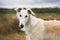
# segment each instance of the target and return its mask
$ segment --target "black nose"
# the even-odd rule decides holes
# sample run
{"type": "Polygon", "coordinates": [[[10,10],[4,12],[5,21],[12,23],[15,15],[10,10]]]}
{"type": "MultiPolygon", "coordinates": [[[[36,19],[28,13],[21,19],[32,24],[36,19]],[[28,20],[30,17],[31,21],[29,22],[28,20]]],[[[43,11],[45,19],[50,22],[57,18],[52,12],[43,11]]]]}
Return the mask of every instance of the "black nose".
{"type": "Polygon", "coordinates": [[[20,25],[22,29],[24,26],[23,24],[20,25]]]}

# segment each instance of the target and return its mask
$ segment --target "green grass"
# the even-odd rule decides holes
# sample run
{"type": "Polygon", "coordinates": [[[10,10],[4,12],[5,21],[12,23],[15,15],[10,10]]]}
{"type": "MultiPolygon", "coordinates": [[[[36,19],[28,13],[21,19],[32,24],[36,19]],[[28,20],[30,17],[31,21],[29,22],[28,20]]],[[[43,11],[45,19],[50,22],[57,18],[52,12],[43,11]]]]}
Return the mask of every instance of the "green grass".
{"type": "Polygon", "coordinates": [[[55,20],[60,20],[60,13],[36,13],[37,17],[40,18],[47,20],[52,20],[57,19],[55,20]]]}

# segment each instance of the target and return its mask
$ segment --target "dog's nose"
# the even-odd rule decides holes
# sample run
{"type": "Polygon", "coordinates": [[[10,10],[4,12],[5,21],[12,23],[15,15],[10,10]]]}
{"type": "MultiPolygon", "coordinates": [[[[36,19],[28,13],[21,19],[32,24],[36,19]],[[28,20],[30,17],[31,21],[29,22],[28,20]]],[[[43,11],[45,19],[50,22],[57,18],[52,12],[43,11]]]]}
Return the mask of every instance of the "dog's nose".
{"type": "Polygon", "coordinates": [[[24,26],[25,25],[21,24],[20,27],[23,28],[24,26]]]}

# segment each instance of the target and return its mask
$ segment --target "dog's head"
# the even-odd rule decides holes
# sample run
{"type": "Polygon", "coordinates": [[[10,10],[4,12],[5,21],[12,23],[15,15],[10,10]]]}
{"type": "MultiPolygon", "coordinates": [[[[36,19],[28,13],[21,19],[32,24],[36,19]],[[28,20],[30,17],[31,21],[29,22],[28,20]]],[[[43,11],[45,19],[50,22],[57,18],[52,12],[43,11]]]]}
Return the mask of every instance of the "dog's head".
{"type": "Polygon", "coordinates": [[[17,13],[16,12],[17,16],[18,20],[19,18],[19,25],[20,29],[26,30],[25,29],[26,24],[29,19],[30,15],[35,15],[32,11],[31,9],[23,8],[17,8],[15,9],[17,13]]]}

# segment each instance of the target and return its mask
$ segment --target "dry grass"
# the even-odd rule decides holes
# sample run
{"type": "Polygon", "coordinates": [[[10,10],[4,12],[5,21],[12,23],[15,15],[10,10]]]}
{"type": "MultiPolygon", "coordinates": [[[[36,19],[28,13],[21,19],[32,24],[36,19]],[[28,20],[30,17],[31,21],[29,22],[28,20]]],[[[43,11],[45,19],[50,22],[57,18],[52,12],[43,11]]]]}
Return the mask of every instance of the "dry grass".
{"type": "Polygon", "coordinates": [[[25,40],[25,35],[23,34],[11,33],[13,34],[4,35],[0,35],[0,40],[25,40]]]}
{"type": "MultiPolygon", "coordinates": [[[[18,19],[17,21],[16,15],[6,14],[8,15],[4,14],[0,14],[0,40],[25,40],[25,33],[20,31],[19,30],[18,23],[18,19]]],[[[60,19],[60,17],[56,17],[50,16],[46,17],[48,16],[38,16],[39,18],[48,19],[60,19]]]]}
{"type": "Polygon", "coordinates": [[[60,14],[58,13],[37,13],[37,15],[36,13],[37,17],[47,20],[60,20],[60,14]]]}
{"type": "Polygon", "coordinates": [[[0,17],[0,40],[25,40],[25,36],[24,32],[19,31],[18,22],[18,21],[15,15],[5,15],[1,14],[0,17]]]}

